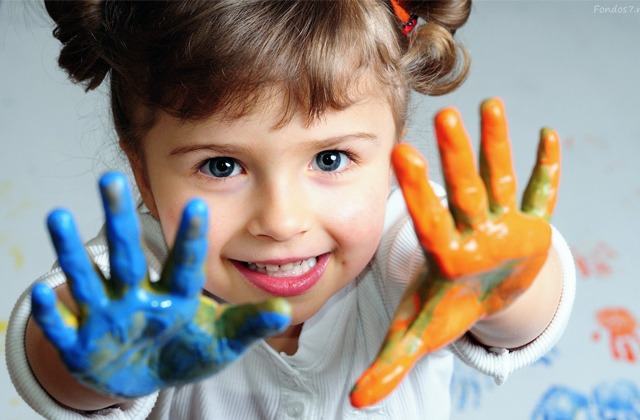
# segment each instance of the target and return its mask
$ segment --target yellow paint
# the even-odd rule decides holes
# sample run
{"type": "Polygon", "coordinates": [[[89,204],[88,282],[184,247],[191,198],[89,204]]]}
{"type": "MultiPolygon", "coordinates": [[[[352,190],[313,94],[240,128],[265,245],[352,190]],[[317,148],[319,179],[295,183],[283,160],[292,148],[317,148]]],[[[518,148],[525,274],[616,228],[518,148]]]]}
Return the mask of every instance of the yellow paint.
{"type": "Polygon", "coordinates": [[[0,197],[5,196],[7,195],[12,186],[12,185],[11,181],[4,181],[0,182],[0,197]]]}
{"type": "Polygon", "coordinates": [[[18,248],[14,246],[9,249],[9,254],[13,257],[14,261],[14,267],[16,270],[20,270],[24,268],[25,262],[25,257],[23,252],[18,248]]]}
{"type": "Polygon", "coordinates": [[[10,211],[6,212],[5,217],[9,219],[16,219],[22,216],[25,212],[34,207],[32,201],[28,199],[24,198],[21,202],[13,207],[10,211]]]}
{"type": "Polygon", "coordinates": [[[450,107],[439,112],[435,119],[435,128],[449,204],[446,208],[432,190],[427,177],[427,163],[415,148],[406,143],[398,144],[392,152],[392,165],[430,269],[415,278],[405,291],[378,356],[353,387],[350,397],[353,406],[359,408],[375,404],[392,392],[421,356],[444,347],[462,335],[477,321],[504,309],[530,286],[546,259],[551,241],[551,228],[548,223],[555,204],[560,172],[560,144],[556,131],[542,129],[537,160],[531,180],[523,198],[522,211],[517,206],[516,185],[504,107],[500,99],[492,99],[483,103],[481,110],[481,157],[478,171],[470,141],[458,111],[450,107]]]}

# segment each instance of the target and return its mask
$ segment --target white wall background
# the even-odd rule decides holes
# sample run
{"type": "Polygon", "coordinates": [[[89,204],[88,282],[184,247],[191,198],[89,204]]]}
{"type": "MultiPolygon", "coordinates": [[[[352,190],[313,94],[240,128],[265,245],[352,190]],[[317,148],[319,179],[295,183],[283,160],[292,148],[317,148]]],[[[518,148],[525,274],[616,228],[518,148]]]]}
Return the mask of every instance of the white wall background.
{"type": "MultiPolygon", "coordinates": [[[[640,1],[476,1],[469,23],[458,34],[472,54],[472,72],[466,84],[454,93],[441,98],[416,98],[409,137],[422,148],[431,163],[434,179],[439,179],[431,122],[434,111],[447,104],[460,108],[472,138],[478,140],[478,105],[483,98],[500,95],[506,103],[517,171],[523,186],[532,166],[540,127],[556,127],[563,140],[563,173],[560,196],[553,222],[565,236],[573,250],[578,266],[578,292],[574,314],[564,338],[546,360],[514,375],[500,387],[461,366],[453,383],[454,418],[530,419],[549,389],[564,389],[563,406],[575,409],[575,418],[605,418],[604,410],[618,413],[607,418],[640,419],[640,304],[638,280],[640,193],[640,91],[640,1]],[[597,312],[618,310],[619,331],[614,333],[596,320],[597,312]]],[[[117,152],[104,91],[85,94],[80,86],[73,86],[56,66],[59,45],[51,35],[52,27],[39,3],[14,0],[0,0],[0,247],[0,343],[4,349],[4,332],[13,302],[32,281],[47,270],[55,258],[43,224],[48,210],[61,205],[74,211],[81,231],[87,239],[99,228],[102,218],[96,186],[97,176],[106,169],[123,169],[123,161],[117,152]]],[[[3,363],[0,367],[0,417],[4,419],[29,419],[38,417],[16,396],[3,363]]]]}

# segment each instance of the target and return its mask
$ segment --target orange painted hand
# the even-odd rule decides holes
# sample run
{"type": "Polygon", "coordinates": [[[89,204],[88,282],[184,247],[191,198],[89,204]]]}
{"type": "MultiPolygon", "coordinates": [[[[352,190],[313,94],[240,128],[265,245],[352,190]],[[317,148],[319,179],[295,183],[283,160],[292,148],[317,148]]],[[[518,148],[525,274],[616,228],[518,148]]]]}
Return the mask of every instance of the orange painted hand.
{"type": "Polygon", "coordinates": [[[500,99],[489,99],[481,105],[481,148],[479,174],[476,168],[469,139],[457,110],[448,107],[436,114],[435,127],[449,204],[447,209],[432,190],[428,181],[426,162],[414,148],[407,144],[398,145],[393,151],[392,162],[419,240],[425,253],[428,269],[419,274],[406,289],[377,358],[357,382],[351,393],[351,403],[358,408],[376,403],[390,393],[423,355],[442,348],[460,337],[478,321],[507,307],[528,288],[545,262],[551,241],[550,219],[556,200],[560,174],[560,146],[557,133],[550,129],[541,129],[537,160],[519,210],[517,206],[516,185],[504,107],[500,99]]]}

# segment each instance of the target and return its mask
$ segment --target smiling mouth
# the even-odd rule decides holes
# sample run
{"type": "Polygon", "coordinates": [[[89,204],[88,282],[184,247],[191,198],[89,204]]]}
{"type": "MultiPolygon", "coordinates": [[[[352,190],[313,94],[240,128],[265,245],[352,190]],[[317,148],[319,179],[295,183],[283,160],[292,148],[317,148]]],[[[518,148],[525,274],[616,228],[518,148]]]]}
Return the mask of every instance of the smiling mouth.
{"type": "Polygon", "coordinates": [[[312,268],[316,266],[318,260],[317,257],[312,257],[307,259],[288,263],[280,265],[243,262],[243,265],[250,270],[259,273],[272,277],[293,277],[303,275],[309,272],[312,268]]]}

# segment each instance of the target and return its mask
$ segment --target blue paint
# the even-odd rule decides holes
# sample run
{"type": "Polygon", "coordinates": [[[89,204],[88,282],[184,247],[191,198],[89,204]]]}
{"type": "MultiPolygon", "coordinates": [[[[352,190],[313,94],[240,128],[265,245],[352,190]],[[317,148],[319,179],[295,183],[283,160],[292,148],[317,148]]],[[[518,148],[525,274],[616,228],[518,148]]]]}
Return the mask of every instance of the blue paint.
{"type": "Polygon", "coordinates": [[[545,354],[539,359],[534,363],[534,366],[540,366],[551,367],[559,356],[559,352],[557,348],[558,347],[553,347],[550,351],[545,354]]]}
{"type": "Polygon", "coordinates": [[[481,406],[482,398],[487,390],[497,387],[492,378],[479,372],[456,359],[454,362],[454,368],[450,386],[453,409],[460,412],[472,409],[477,409],[481,406]]]}
{"type": "Polygon", "coordinates": [[[597,409],[599,418],[614,419],[640,419],[640,389],[633,382],[626,380],[622,380],[609,384],[602,384],[596,387],[592,394],[592,400],[597,409]]]}
{"type": "Polygon", "coordinates": [[[147,273],[147,265],[141,245],[139,221],[137,216],[128,181],[124,176],[116,172],[109,172],[101,177],[99,184],[105,215],[106,225],[106,234],[109,246],[110,272],[113,282],[113,289],[118,293],[122,293],[124,288],[138,284],[145,280],[147,273]]]}
{"type": "Polygon", "coordinates": [[[125,176],[110,172],[99,181],[105,211],[112,277],[107,280],[95,268],[85,251],[70,213],[65,210],[55,210],[48,218],[49,231],[62,268],[67,277],[71,292],[80,308],[78,318],[57,308],[54,292],[46,284],[36,284],[32,290],[33,316],[47,337],[59,351],[67,368],[81,383],[107,394],[131,397],[147,395],[161,388],[198,380],[217,372],[238,358],[256,340],[276,333],[289,326],[291,309],[286,303],[278,301],[278,305],[259,305],[225,306],[223,310],[216,310],[216,304],[200,294],[205,278],[203,266],[206,258],[208,209],[203,201],[195,199],[186,204],[173,249],[165,265],[160,281],[153,283],[149,281],[135,208],[125,176]]]}
{"type": "Polygon", "coordinates": [[[587,420],[605,419],[636,420],[640,419],[640,389],[631,381],[622,379],[611,383],[601,383],[594,388],[590,395],[564,386],[556,385],[547,390],[541,398],[532,415],[532,420],[563,419],[570,419],[581,418],[587,420]]]}
{"type": "Polygon", "coordinates": [[[532,415],[532,420],[562,420],[564,419],[569,420],[577,418],[580,414],[584,418],[587,412],[589,403],[587,398],[580,393],[573,390],[567,387],[561,386],[553,386],[545,392],[532,415]]]}

